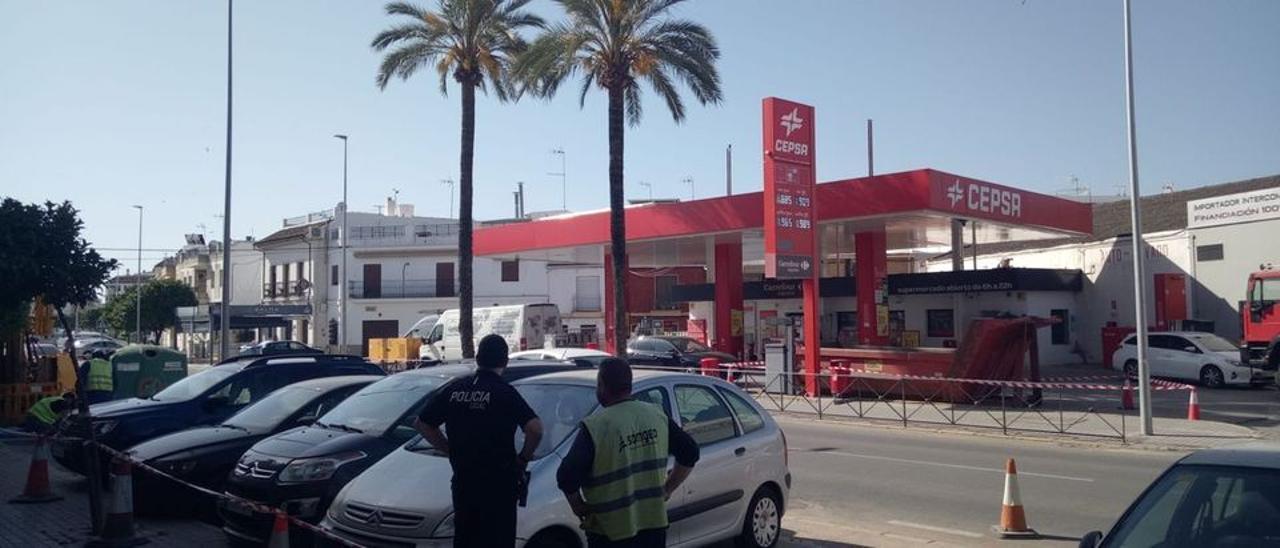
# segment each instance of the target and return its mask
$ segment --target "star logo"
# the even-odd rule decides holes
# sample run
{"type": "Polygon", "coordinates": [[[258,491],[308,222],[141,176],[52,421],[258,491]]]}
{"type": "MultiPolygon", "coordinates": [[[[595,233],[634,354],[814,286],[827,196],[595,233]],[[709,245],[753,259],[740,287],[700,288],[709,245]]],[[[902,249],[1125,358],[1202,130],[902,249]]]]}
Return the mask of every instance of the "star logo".
{"type": "Polygon", "coordinates": [[[949,199],[953,208],[964,198],[964,189],[960,181],[956,180],[947,190],[947,196],[949,199]]]}
{"type": "Polygon", "coordinates": [[[786,136],[790,137],[793,132],[802,129],[804,125],[804,120],[798,115],[798,108],[794,108],[789,114],[786,114],[781,117],[780,123],[786,131],[786,136]]]}

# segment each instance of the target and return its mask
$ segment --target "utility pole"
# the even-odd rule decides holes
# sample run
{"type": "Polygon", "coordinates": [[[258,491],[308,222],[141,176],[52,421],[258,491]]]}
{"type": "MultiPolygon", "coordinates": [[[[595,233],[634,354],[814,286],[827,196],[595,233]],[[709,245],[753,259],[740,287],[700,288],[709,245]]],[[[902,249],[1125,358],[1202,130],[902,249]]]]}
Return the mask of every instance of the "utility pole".
{"type": "Polygon", "coordinates": [[[567,212],[567,173],[566,154],[563,148],[558,148],[551,150],[551,153],[559,156],[561,160],[561,169],[559,173],[552,172],[547,175],[558,176],[561,178],[562,186],[562,210],[567,212]]]}
{"type": "Polygon", "coordinates": [[[334,137],[341,140],[343,144],[342,202],[341,233],[340,245],[341,251],[341,266],[339,302],[339,331],[338,344],[340,353],[345,353],[346,336],[347,332],[348,284],[348,276],[347,259],[348,253],[348,238],[347,213],[349,209],[348,196],[348,136],[344,134],[335,134],[334,137]]]}
{"type": "Polygon", "coordinates": [[[873,120],[869,118],[866,121],[867,145],[867,161],[868,177],[874,176],[874,149],[873,124],[873,120]]]}
{"type": "Polygon", "coordinates": [[[138,344],[143,344],[143,333],[141,323],[142,285],[143,287],[142,266],[142,258],[143,205],[133,205],[132,207],[138,210],[138,241],[136,282],[136,301],[135,305],[136,311],[136,321],[135,326],[137,334],[137,340],[138,344]]]}
{"type": "Polygon", "coordinates": [[[1148,342],[1146,314],[1144,253],[1145,245],[1141,230],[1140,192],[1137,159],[1135,114],[1132,57],[1131,13],[1130,0],[1124,0],[1124,29],[1126,88],[1126,100],[1130,189],[1130,202],[1135,303],[1135,316],[1137,335],[1139,410],[1142,435],[1153,435],[1153,424],[1151,404],[1150,371],[1148,359],[1148,342]]]}
{"type": "Polygon", "coordinates": [[[233,67],[232,16],[233,0],[227,0],[227,65],[226,124],[226,135],[223,227],[223,270],[221,278],[222,294],[219,336],[220,340],[220,359],[226,359],[230,352],[230,316],[231,258],[231,208],[232,186],[232,123],[233,119],[232,86],[233,67]]]}
{"type": "Polygon", "coordinates": [[[450,201],[449,218],[452,219],[454,218],[454,195],[455,181],[451,178],[441,179],[441,184],[446,185],[450,188],[450,201]]]}
{"type": "Polygon", "coordinates": [[[732,144],[728,144],[726,150],[726,164],[725,168],[726,184],[726,196],[732,195],[732,144]]]}

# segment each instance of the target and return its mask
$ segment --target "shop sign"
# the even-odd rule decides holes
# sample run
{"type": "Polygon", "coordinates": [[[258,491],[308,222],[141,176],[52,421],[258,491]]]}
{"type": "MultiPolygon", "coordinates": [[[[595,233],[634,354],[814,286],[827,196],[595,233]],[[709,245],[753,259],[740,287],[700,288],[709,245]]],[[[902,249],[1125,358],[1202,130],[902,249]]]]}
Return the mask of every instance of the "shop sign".
{"type": "Polygon", "coordinates": [[[812,278],[816,269],[815,251],[816,217],[813,199],[815,195],[814,148],[814,109],[810,106],[772,97],[764,99],[763,107],[764,145],[765,277],[799,279],[812,278]]]}
{"type": "Polygon", "coordinates": [[[1267,189],[1197,200],[1187,202],[1187,228],[1199,228],[1280,218],[1280,188],[1267,189]]]}

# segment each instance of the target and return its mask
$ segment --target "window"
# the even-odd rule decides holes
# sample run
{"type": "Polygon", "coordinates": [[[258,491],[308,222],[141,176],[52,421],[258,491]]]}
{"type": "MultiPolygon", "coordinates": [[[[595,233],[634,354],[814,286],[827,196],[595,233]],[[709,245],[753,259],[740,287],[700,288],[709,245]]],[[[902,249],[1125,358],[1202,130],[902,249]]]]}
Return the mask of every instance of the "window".
{"type": "Polygon", "coordinates": [[[331,286],[337,286],[339,283],[339,265],[331,265],[331,286]]]}
{"type": "Polygon", "coordinates": [[[634,395],[632,399],[656,405],[660,407],[669,418],[671,416],[670,403],[665,389],[659,387],[646,390],[634,395]]]}
{"type": "Polygon", "coordinates": [[[304,269],[304,262],[296,262],[295,265],[295,276],[297,289],[299,294],[303,293],[302,283],[306,277],[304,269]]]}
{"type": "Polygon", "coordinates": [[[501,261],[501,282],[519,282],[519,260],[512,260],[510,261],[501,261]]]}
{"type": "Polygon", "coordinates": [[[661,339],[650,339],[650,350],[661,353],[672,353],[676,352],[676,348],[668,341],[661,339]]]}
{"type": "Polygon", "coordinates": [[[1050,311],[1050,316],[1057,320],[1051,327],[1051,344],[1056,345],[1065,345],[1070,344],[1070,338],[1069,333],[1070,329],[1070,317],[1069,310],[1063,309],[1054,309],[1050,311]]]}
{"type": "Polygon", "coordinates": [[[1196,257],[1197,261],[1205,262],[1210,261],[1219,261],[1224,259],[1224,248],[1223,244],[1210,244],[1208,245],[1197,246],[1196,251],[1196,257]]]}
{"type": "Polygon", "coordinates": [[[576,279],[574,308],[578,311],[599,311],[602,307],[602,300],[600,286],[601,278],[598,276],[578,276],[576,279]]]}
{"type": "Polygon", "coordinates": [[[756,408],[738,395],[730,390],[720,389],[720,393],[728,402],[733,411],[736,416],[744,434],[751,433],[764,427],[764,420],[756,408]]]}
{"type": "Polygon", "coordinates": [[[1273,302],[1280,301],[1280,278],[1271,278],[1267,279],[1259,279],[1254,282],[1252,300],[1254,302],[1273,302]]]}
{"type": "Polygon", "coordinates": [[[374,226],[352,227],[350,238],[355,240],[370,239],[386,239],[403,237],[405,233],[405,228],[402,224],[392,226],[374,226]]]}
{"type": "Polygon", "coordinates": [[[1175,350],[1180,352],[1201,353],[1199,349],[1192,343],[1183,337],[1173,336],[1169,336],[1167,344],[1171,345],[1170,349],[1175,350]],[[1194,349],[1194,351],[1187,351],[1188,347],[1194,349]]]}
{"type": "Polygon", "coordinates": [[[927,323],[926,336],[933,338],[950,338],[955,337],[954,320],[954,310],[948,309],[931,309],[926,311],[926,319],[927,323]]]}
{"type": "Polygon", "coordinates": [[[657,310],[676,310],[680,308],[680,304],[674,300],[674,288],[678,283],[678,277],[669,275],[667,276],[659,276],[655,278],[655,301],[654,308],[657,310]]]}
{"type": "Polygon", "coordinates": [[[683,429],[702,446],[708,445],[735,437],[737,433],[730,411],[719,397],[709,387],[692,385],[680,385],[675,388],[675,398],[683,429]]]}
{"type": "Polygon", "coordinates": [[[1237,467],[1197,465],[1180,465],[1161,477],[1138,502],[1117,528],[1115,534],[1107,539],[1110,546],[1220,546],[1224,545],[1255,546],[1275,546],[1280,540],[1280,480],[1272,470],[1237,467]]]}

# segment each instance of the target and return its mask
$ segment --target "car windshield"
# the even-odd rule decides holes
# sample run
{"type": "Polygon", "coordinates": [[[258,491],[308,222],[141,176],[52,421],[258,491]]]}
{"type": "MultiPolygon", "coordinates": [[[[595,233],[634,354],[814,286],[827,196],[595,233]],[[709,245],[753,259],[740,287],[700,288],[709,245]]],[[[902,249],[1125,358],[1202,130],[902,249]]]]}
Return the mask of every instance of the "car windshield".
{"type": "Polygon", "coordinates": [[[162,390],[151,397],[152,400],[161,401],[182,401],[189,400],[203,393],[215,385],[238,372],[239,368],[222,366],[215,366],[180,380],[162,390]]]}
{"type": "Polygon", "coordinates": [[[1189,336],[1189,338],[1198,343],[1206,350],[1212,352],[1235,352],[1239,351],[1239,347],[1227,340],[1219,336],[1211,334],[1197,335],[1189,336]]]}
{"type": "Polygon", "coordinates": [[[228,420],[224,424],[231,427],[242,428],[251,432],[258,433],[270,432],[276,428],[286,419],[324,394],[314,389],[295,387],[286,387],[272,393],[266,397],[242,410],[228,420]]]}
{"type": "Polygon", "coordinates": [[[683,353],[692,353],[709,352],[712,350],[704,345],[692,339],[680,337],[668,339],[670,343],[674,345],[676,349],[683,353]]]}
{"type": "Polygon", "coordinates": [[[1163,476],[1138,502],[1106,541],[1108,547],[1219,546],[1280,546],[1280,470],[1223,466],[1179,465],[1163,476]]]}
{"type": "Polygon", "coordinates": [[[400,374],[388,377],[364,388],[352,395],[316,421],[317,425],[342,429],[352,429],[375,436],[380,436],[408,411],[448,380],[437,376],[400,374]]]}
{"type": "MultiPolygon", "coordinates": [[[[544,430],[543,438],[534,454],[535,460],[551,452],[575,430],[582,420],[598,406],[594,387],[577,385],[539,384],[517,384],[516,389],[542,421],[544,430]]],[[[517,449],[523,444],[523,432],[517,430],[515,441],[517,449]]]]}

